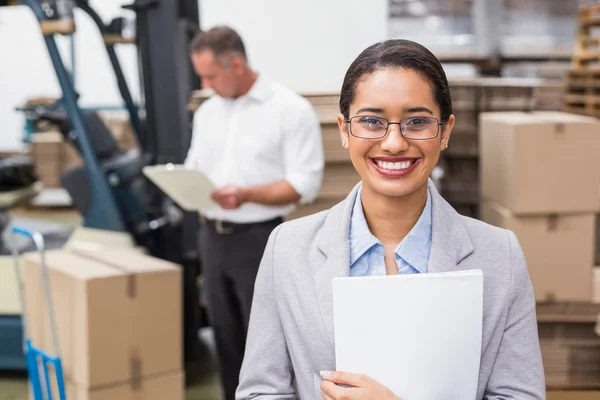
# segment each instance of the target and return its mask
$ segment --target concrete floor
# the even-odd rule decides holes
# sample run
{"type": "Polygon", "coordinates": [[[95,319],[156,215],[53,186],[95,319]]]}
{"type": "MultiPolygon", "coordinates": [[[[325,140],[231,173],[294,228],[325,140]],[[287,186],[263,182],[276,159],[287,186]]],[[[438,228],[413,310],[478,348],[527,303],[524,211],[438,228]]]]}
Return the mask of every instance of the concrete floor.
{"type": "MultiPolygon", "coordinates": [[[[204,359],[200,361],[202,371],[194,379],[194,383],[186,387],[186,400],[222,400],[222,396],[219,379],[214,360],[214,343],[210,329],[203,329],[200,334],[201,341],[208,347],[209,351],[204,359]]],[[[3,373],[0,370],[0,400],[28,400],[27,378],[25,373],[3,373]]]]}

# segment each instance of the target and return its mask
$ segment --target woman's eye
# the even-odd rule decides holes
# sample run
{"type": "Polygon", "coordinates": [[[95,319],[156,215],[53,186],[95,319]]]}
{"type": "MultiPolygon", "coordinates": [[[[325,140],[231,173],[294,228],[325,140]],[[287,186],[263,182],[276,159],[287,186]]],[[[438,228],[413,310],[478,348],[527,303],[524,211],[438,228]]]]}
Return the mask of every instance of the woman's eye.
{"type": "Polygon", "coordinates": [[[371,126],[375,126],[382,125],[382,123],[379,119],[371,117],[363,117],[362,119],[361,117],[360,123],[366,125],[371,126]]]}
{"type": "Polygon", "coordinates": [[[407,120],[407,125],[421,125],[426,124],[430,121],[426,118],[413,118],[408,121],[407,120]]]}

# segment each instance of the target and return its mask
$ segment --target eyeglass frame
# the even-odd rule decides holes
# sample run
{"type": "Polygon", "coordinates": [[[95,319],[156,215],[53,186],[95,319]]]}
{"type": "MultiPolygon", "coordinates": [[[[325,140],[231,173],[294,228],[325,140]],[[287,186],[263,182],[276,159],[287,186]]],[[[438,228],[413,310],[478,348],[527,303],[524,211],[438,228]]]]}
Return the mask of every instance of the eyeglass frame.
{"type": "Polygon", "coordinates": [[[428,140],[433,139],[439,136],[440,132],[440,126],[444,126],[447,124],[445,122],[441,122],[438,118],[434,117],[427,116],[421,117],[408,117],[403,119],[398,122],[393,122],[389,121],[385,118],[372,115],[356,115],[348,119],[345,119],[345,123],[349,124],[349,131],[351,135],[355,137],[360,139],[371,140],[379,140],[384,138],[388,133],[390,125],[399,125],[400,132],[403,137],[407,140],[428,140]],[[382,136],[373,138],[368,138],[356,135],[352,133],[351,124],[352,119],[361,117],[371,117],[387,121],[386,129],[384,134],[382,136]],[[410,138],[406,136],[403,130],[402,125],[403,121],[413,118],[426,118],[433,119],[437,121],[436,128],[436,132],[435,136],[424,138],[410,138]]]}

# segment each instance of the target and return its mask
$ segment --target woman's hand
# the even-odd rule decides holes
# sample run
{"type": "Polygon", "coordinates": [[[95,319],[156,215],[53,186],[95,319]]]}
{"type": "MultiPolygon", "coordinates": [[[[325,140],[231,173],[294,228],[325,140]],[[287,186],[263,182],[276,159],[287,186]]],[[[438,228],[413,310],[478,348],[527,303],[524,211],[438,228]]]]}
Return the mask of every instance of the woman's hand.
{"type": "Polygon", "coordinates": [[[324,400],[403,400],[396,396],[387,388],[376,381],[365,375],[336,371],[332,372],[328,371],[322,371],[321,375],[324,379],[320,386],[324,400]],[[351,387],[337,386],[343,385],[351,387]]]}

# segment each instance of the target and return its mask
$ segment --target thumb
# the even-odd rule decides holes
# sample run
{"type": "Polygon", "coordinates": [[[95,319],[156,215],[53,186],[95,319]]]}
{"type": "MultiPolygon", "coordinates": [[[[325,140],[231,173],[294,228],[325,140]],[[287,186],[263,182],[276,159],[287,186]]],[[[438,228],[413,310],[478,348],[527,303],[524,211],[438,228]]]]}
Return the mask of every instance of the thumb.
{"type": "Polygon", "coordinates": [[[354,387],[365,387],[369,383],[370,379],[366,376],[361,374],[357,374],[340,371],[321,371],[321,375],[323,379],[337,384],[346,385],[354,387]]]}

